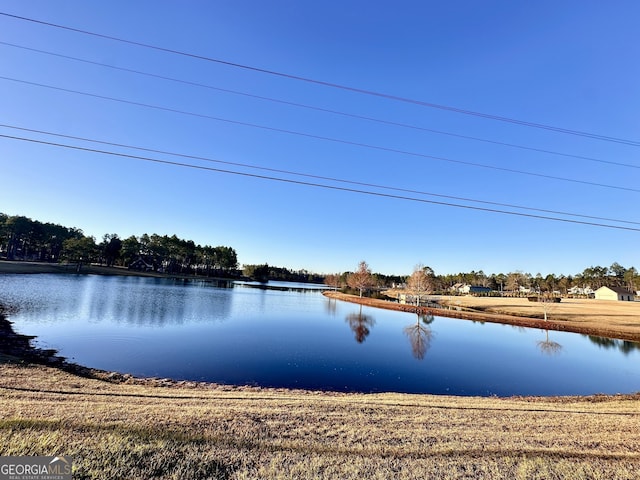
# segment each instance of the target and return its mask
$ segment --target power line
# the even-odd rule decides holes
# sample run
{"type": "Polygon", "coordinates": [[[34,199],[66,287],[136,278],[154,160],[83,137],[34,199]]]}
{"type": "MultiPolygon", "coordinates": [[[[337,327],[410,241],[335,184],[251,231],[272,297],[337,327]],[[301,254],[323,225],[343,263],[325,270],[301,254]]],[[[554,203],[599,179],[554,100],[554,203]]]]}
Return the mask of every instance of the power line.
{"type": "Polygon", "coordinates": [[[294,102],[239,91],[191,81],[118,66],[48,51],[33,48],[2,41],[0,44],[29,51],[47,55],[135,74],[217,91],[250,98],[327,113],[398,127],[481,142],[553,155],[624,167],[640,169],[640,165],[636,165],[555,151],[493,140],[434,129],[427,128],[414,125],[355,114],[294,102]]]}
{"type": "Polygon", "coordinates": [[[415,190],[371,183],[361,182],[325,176],[304,173],[287,170],[264,167],[243,163],[226,161],[204,157],[173,152],[94,139],[57,133],[5,124],[0,124],[1,127],[22,131],[93,143],[130,149],[203,161],[283,174],[347,184],[428,196],[489,205],[499,206],[546,213],[568,216],[613,222],[640,225],[640,222],[579,214],[497,202],[487,201],[415,190]]]}
{"type": "Polygon", "coordinates": [[[9,139],[75,150],[119,157],[155,163],[215,172],[279,182],[333,190],[408,201],[487,212],[530,218],[535,218],[545,220],[622,230],[640,232],[640,228],[622,226],[576,220],[517,212],[445,202],[364,190],[317,183],[256,174],[223,169],[172,161],[89,148],[8,135],[0,134],[0,138],[9,139]]]}
{"type": "Polygon", "coordinates": [[[635,192],[640,193],[640,189],[606,184],[544,174],[460,160],[386,147],[323,136],[235,120],[155,105],[70,89],[8,77],[0,76],[0,79],[79,95],[131,105],[206,119],[270,131],[309,138],[382,151],[457,164],[543,178],[605,188],[635,192]]]}
{"type": "Polygon", "coordinates": [[[534,128],[604,141],[634,146],[640,146],[640,142],[626,139],[564,128],[475,111],[445,105],[422,101],[401,96],[374,91],[286,73],[228,61],[211,57],[121,38],[39,20],[11,14],[4,12],[0,12],[2,16],[87,35],[163,52],[182,56],[255,72],[323,86],[415,105],[513,124],[534,128]]]}

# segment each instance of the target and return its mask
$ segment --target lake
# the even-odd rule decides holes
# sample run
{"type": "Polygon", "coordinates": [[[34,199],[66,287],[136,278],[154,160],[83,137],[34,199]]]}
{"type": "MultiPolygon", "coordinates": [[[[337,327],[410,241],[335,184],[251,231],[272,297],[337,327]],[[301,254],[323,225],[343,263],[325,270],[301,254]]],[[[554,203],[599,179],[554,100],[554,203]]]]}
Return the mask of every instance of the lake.
{"type": "Polygon", "coordinates": [[[188,282],[154,278],[40,274],[36,275],[0,275],[0,302],[18,308],[10,317],[16,332],[37,337],[36,346],[57,349],[66,359],[89,367],[137,375],[231,384],[360,392],[398,392],[467,395],[571,395],[627,393],[640,391],[640,344],[583,335],[437,317],[420,318],[414,314],[377,309],[326,299],[319,289],[301,290],[294,288],[305,286],[274,282],[278,289],[261,289],[239,283],[233,288],[218,288],[201,281],[188,282]]]}

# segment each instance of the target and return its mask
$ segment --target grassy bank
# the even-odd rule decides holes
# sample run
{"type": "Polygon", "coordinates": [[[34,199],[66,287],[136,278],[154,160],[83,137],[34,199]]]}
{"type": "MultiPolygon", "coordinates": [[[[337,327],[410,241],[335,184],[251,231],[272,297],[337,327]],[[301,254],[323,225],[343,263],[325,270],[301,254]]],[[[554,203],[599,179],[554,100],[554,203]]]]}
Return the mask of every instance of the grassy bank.
{"type": "Polygon", "coordinates": [[[146,272],[134,270],[130,270],[125,267],[115,266],[110,267],[102,265],[90,264],[84,264],[78,269],[77,264],[12,261],[0,260],[0,274],[74,274],[120,276],[135,276],[178,279],[193,279],[211,281],[221,280],[229,282],[229,278],[215,277],[209,277],[201,275],[187,274],[171,274],[152,271],[146,272]]]}
{"type": "Polygon", "coordinates": [[[73,274],[78,273],[87,274],[110,275],[139,276],[149,276],[160,277],[164,275],[153,272],[144,272],[132,271],[122,267],[111,267],[95,265],[82,265],[79,271],[76,264],[15,261],[10,261],[2,260],[0,263],[0,274],[30,274],[53,273],[63,273],[73,274]]]}
{"type": "Polygon", "coordinates": [[[640,471],[640,396],[554,398],[474,398],[422,395],[378,394],[340,394],[224,386],[162,380],[146,381],[99,373],[93,378],[78,376],[54,368],[11,363],[6,356],[0,358],[0,455],[74,455],[74,478],[220,478],[229,479],[332,478],[485,478],[489,479],[580,478],[635,479],[640,471]]]}

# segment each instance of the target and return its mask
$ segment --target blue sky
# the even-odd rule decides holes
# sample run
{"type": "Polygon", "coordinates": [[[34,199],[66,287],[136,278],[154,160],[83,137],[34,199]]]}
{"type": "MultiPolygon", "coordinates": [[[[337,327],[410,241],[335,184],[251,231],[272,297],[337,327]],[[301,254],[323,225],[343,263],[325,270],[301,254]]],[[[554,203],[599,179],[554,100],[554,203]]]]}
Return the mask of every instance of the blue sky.
{"type": "MultiPolygon", "coordinates": [[[[0,0],[0,12],[250,67],[254,70],[157,50],[0,15],[0,134],[227,170],[420,199],[640,229],[639,217],[640,63],[639,3],[632,1],[535,1],[380,2],[208,1],[14,2],[0,0]],[[263,73],[256,68],[463,110],[631,141],[632,145],[505,122],[263,73]],[[18,130],[12,126],[206,158],[237,165],[160,154],[18,130]],[[265,170],[272,169],[375,185],[365,186],[265,170]],[[518,205],[527,210],[478,202],[518,205]],[[574,214],[545,213],[535,209],[574,214]]],[[[417,263],[429,265],[439,274],[467,271],[574,274],[591,265],[639,266],[639,232],[517,216],[150,162],[0,137],[0,211],[80,228],[89,235],[175,234],[202,244],[234,246],[242,263],[262,263],[326,273],[353,269],[364,259],[375,272],[409,274],[417,263]]]]}

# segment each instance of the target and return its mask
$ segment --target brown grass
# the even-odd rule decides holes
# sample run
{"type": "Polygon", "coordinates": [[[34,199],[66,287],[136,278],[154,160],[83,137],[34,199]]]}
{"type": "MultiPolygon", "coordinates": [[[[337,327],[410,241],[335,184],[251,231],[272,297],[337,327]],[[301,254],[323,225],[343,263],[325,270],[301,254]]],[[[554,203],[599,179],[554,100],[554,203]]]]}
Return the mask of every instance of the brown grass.
{"type": "Polygon", "coordinates": [[[486,398],[393,394],[337,394],[160,381],[117,384],[100,379],[79,377],[48,367],[0,363],[0,455],[74,455],[74,478],[227,478],[231,479],[330,478],[394,478],[409,479],[436,478],[539,479],[560,478],[636,478],[640,469],[640,396],[611,396],[548,398],[486,398]]]}
{"type": "MultiPolygon", "coordinates": [[[[601,330],[626,333],[640,340],[640,302],[624,302],[604,300],[563,298],[560,303],[546,304],[548,320],[569,324],[596,331],[601,330]]],[[[485,297],[460,296],[462,297],[442,297],[445,303],[459,305],[489,313],[495,313],[531,317],[541,317],[544,312],[543,305],[536,302],[530,302],[525,298],[485,297]]]]}

